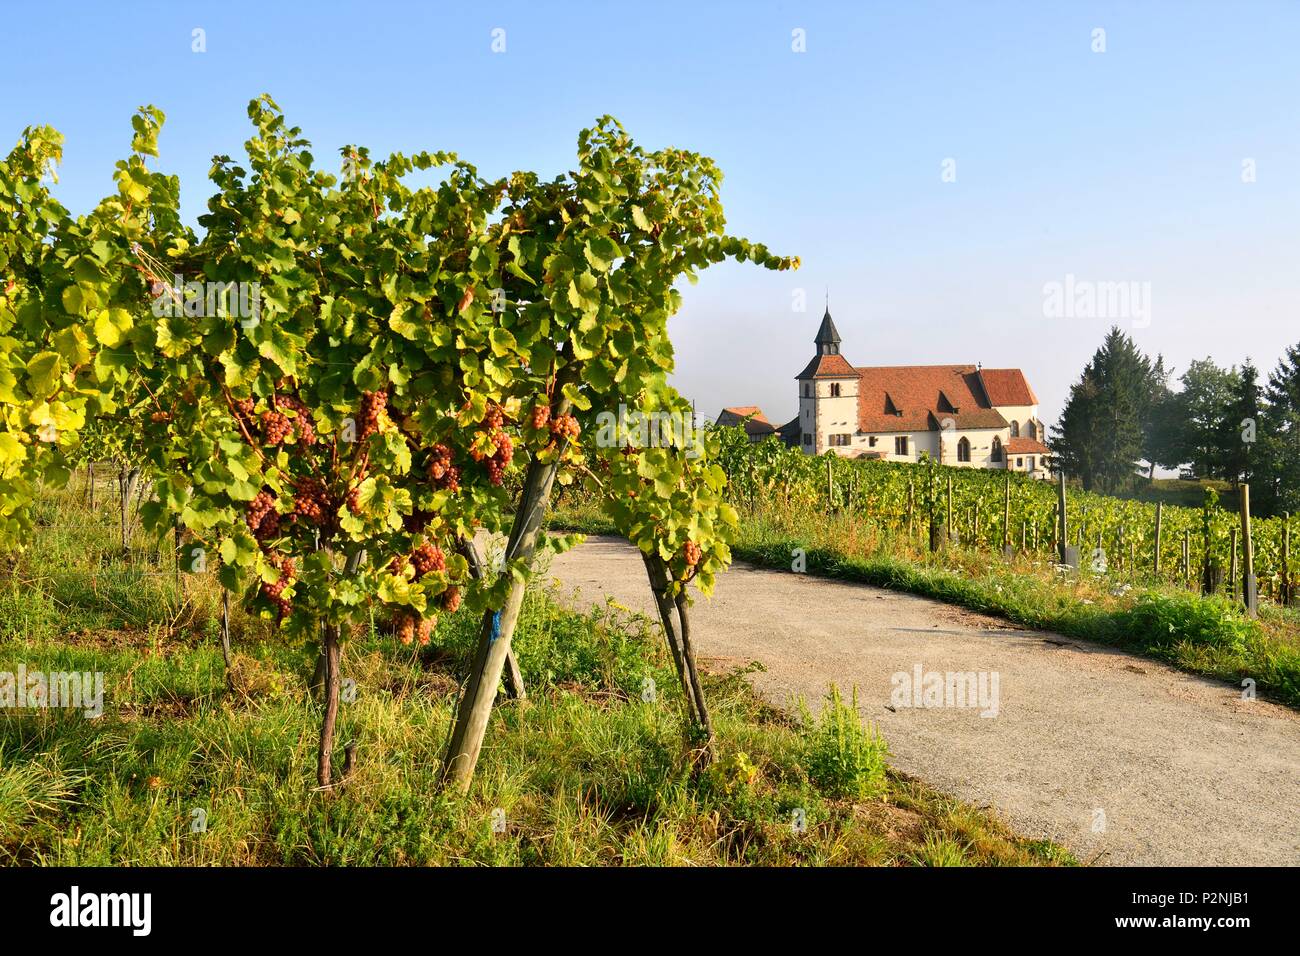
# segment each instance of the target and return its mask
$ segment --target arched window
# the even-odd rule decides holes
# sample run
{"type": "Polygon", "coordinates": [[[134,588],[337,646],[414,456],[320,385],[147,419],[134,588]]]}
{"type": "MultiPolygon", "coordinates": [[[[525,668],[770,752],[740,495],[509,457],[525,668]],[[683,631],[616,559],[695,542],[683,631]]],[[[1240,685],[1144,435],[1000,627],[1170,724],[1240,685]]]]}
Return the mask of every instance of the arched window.
{"type": "Polygon", "coordinates": [[[962,436],[957,445],[957,460],[960,462],[970,462],[971,458],[971,447],[968,438],[962,436]]]}
{"type": "Polygon", "coordinates": [[[1015,438],[1020,437],[1020,430],[1019,423],[1013,419],[1010,423],[1010,437],[1015,438]]]}
{"type": "Polygon", "coordinates": [[[1036,423],[1031,419],[1026,424],[1027,436],[1031,439],[1038,439],[1038,431],[1036,423]]]}
{"type": "Polygon", "coordinates": [[[994,462],[1001,462],[1003,459],[1003,447],[999,436],[994,436],[992,442],[990,459],[994,462]]]}
{"type": "Polygon", "coordinates": [[[810,384],[804,384],[804,397],[811,397],[811,388],[812,388],[810,384]]]}
{"type": "Polygon", "coordinates": [[[830,387],[830,393],[831,397],[840,397],[840,383],[832,383],[830,387]]]}

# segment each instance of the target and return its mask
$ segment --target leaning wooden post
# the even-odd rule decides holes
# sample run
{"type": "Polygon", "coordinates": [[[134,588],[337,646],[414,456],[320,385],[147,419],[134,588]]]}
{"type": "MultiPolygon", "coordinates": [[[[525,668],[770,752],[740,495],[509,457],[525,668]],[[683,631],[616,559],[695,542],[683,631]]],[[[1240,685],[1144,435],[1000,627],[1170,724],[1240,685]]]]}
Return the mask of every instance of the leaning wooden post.
{"type": "MultiPolygon", "coordinates": [[[[503,674],[505,688],[508,696],[521,701],[527,700],[526,687],[512,647],[507,653],[503,674]]],[[[482,581],[486,576],[485,563],[473,539],[459,538],[457,542],[457,549],[466,559],[471,579],[482,581]]]]}
{"type": "Polygon", "coordinates": [[[1058,560],[1063,566],[1066,562],[1066,555],[1068,527],[1066,508],[1067,501],[1066,493],[1065,475],[1063,469],[1059,473],[1058,496],[1058,560]]]}
{"type": "Polygon", "coordinates": [[[1251,532],[1249,490],[1249,484],[1243,483],[1239,489],[1243,563],[1242,592],[1247,613],[1253,617],[1257,615],[1257,583],[1255,577],[1253,547],[1251,532]]]}
{"type": "Polygon", "coordinates": [[[1163,502],[1157,502],[1155,522],[1154,551],[1154,575],[1159,578],[1161,570],[1162,517],[1163,507],[1163,502]]]}
{"type": "MultiPolygon", "coordinates": [[[[468,791],[481,749],[492,707],[524,596],[526,577],[513,575],[502,608],[485,610],[470,676],[458,710],[455,727],[444,761],[444,781],[463,793],[468,791]]],[[[517,559],[530,568],[559,463],[566,446],[562,444],[549,462],[543,462],[534,457],[529,463],[519,504],[506,550],[506,564],[517,559]]],[[[555,391],[560,397],[552,414],[556,418],[568,413],[570,403],[560,386],[555,391]]]]}

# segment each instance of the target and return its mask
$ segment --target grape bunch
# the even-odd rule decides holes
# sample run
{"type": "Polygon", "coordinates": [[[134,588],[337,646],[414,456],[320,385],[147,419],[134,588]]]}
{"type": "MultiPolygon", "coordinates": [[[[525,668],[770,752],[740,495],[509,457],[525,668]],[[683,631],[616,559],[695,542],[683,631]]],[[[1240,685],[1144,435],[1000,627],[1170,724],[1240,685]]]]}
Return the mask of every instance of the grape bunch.
{"type": "Polygon", "coordinates": [[[461,605],[462,599],[460,591],[457,586],[451,586],[443,593],[441,602],[443,609],[449,613],[455,613],[461,605]]]}
{"type": "Polygon", "coordinates": [[[496,453],[490,458],[486,459],[486,465],[490,482],[495,486],[502,486],[505,471],[513,457],[513,445],[511,439],[504,431],[498,430],[493,436],[493,442],[496,447],[496,453]]]}
{"type": "Polygon", "coordinates": [[[171,421],[172,417],[170,413],[163,411],[156,411],[151,414],[150,418],[153,423],[163,423],[171,421]]]}
{"type": "Polygon", "coordinates": [[[577,418],[572,415],[565,414],[555,417],[550,424],[550,431],[558,438],[567,438],[572,441],[577,441],[581,431],[577,418]]]}
{"type": "Polygon", "coordinates": [[[348,490],[346,497],[346,505],[350,513],[357,515],[361,515],[360,491],[360,487],[354,487],[348,490]]]}
{"type": "Polygon", "coordinates": [[[398,577],[403,577],[405,570],[410,562],[409,556],[404,555],[396,555],[390,561],[388,565],[388,572],[398,577]]]}
{"type": "Polygon", "coordinates": [[[422,576],[433,571],[440,571],[445,570],[446,564],[444,554],[440,548],[428,542],[424,542],[412,551],[410,559],[415,569],[417,577],[422,576]]]}
{"type": "Polygon", "coordinates": [[[698,544],[692,541],[688,540],[684,547],[684,556],[687,566],[693,568],[699,563],[701,556],[701,550],[698,544]]]}
{"type": "Polygon", "coordinates": [[[482,423],[483,429],[489,432],[495,432],[499,430],[504,423],[504,412],[501,406],[495,403],[490,403],[482,423]]]}
{"type": "MultiPolygon", "coordinates": [[[[304,445],[311,445],[315,443],[316,437],[310,411],[300,400],[292,396],[277,395],[272,397],[272,404],[278,413],[285,409],[292,410],[296,416],[291,422],[291,426],[296,432],[297,441],[304,445]]],[[[289,416],[280,415],[285,419],[289,416]]]]}
{"type": "Polygon", "coordinates": [[[292,612],[291,602],[283,595],[283,591],[294,579],[296,571],[292,557],[286,557],[279,563],[280,575],[276,582],[272,583],[263,582],[261,589],[263,596],[277,608],[277,622],[281,621],[292,612]]]}
{"type": "Polygon", "coordinates": [[[364,442],[367,438],[379,431],[380,416],[386,410],[388,399],[387,391],[365,392],[362,397],[360,414],[361,422],[361,429],[357,439],[358,443],[364,442]]]}
{"type": "Polygon", "coordinates": [[[284,443],[293,434],[293,426],[291,420],[285,415],[275,409],[268,409],[260,415],[260,422],[264,445],[275,446],[284,443]]]}
{"type": "Polygon", "coordinates": [[[436,444],[433,448],[428,467],[429,474],[435,488],[448,490],[455,494],[459,489],[459,468],[452,463],[452,452],[448,447],[442,444],[436,444]]]}
{"type": "Polygon", "coordinates": [[[275,498],[268,490],[261,490],[249,505],[246,512],[246,521],[251,532],[260,543],[273,536],[279,531],[279,515],[275,509],[275,498]]]}
{"type": "Polygon", "coordinates": [[[530,426],[536,430],[541,430],[546,428],[549,420],[550,414],[549,406],[539,403],[532,408],[530,414],[530,426]]]}
{"type": "Polygon", "coordinates": [[[302,477],[294,480],[295,497],[293,515],[323,528],[328,527],[336,509],[329,493],[323,482],[313,477],[302,477]]]}
{"type": "Polygon", "coordinates": [[[394,631],[402,644],[409,645],[418,638],[418,643],[422,646],[429,644],[433,628],[436,624],[436,618],[422,619],[407,611],[396,616],[393,623],[394,631]]]}

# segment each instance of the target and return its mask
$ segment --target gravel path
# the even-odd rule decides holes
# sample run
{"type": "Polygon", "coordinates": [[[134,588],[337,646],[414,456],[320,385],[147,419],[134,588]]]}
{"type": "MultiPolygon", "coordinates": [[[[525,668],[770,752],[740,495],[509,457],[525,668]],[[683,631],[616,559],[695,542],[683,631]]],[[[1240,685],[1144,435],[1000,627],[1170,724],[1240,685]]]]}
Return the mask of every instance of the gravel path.
{"type": "MultiPolygon", "coordinates": [[[[1238,688],[1188,675],[1147,659],[1035,631],[916,596],[738,564],[722,575],[712,600],[697,598],[691,620],[702,667],[722,671],[757,659],[767,670],[752,677],[760,693],[780,706],[804,696],[814,708],[832,681],[847,693],[856,684],[861,714],[881,728],[897,768],[978,806],[991,806],[1022,835],[1048,837],[1071,848],[1084,861],[1131,865],[1294,865],[1300,862],[1300,713],[1261,700],[1244,701],[1238,688]],[[983,718],[979,707],[892,707],[895,673],[911,675],[918,666],[924,671],[997,673],[997,715],[983,718]]],[[[596,537],[553,561],[550,571],[575,605],[604,602],[606,594],[630,609],[654,615],[639,553],[619,539],[596,537]]]]}

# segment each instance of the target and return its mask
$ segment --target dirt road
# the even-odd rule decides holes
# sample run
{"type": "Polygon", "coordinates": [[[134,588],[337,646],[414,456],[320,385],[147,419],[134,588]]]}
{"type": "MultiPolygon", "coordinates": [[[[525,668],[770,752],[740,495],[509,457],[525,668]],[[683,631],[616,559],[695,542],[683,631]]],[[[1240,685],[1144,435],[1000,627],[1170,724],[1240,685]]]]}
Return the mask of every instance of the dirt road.
{"type": "MultiPolygon", "coordinates": [[[[833,681],[846,691],[856,684],[861,714],[878,726],[890,745],[893,765],[969,802],[992,807],[1023,835],[1049,837],[1071,848],[1086,863],[1164,865],[1300,864],[1300,714],[1270,702],[1242,700],[1241,689],[1187,675],[1149,660],[1046,633],[1021,630],[997,620],[914,596],[738,564],[721,576],[713,599],[696,601],[692,626],[704,664],[718,669],[760,660],[768,670],[752,676],[759,691],[778,705],[803,695],[814,707],[833,681]],[[993,674],[997,680],[996,716],[980,716],[989,706],[898,707],[897,688],[910,686],[917,667],[923,672],[974,672],[985,680],[986,704],[993,699],[993,674]]],[[[554,560],[550,571],[577,604],[603,603],[606,594],[629,608],[653,615],[642,562],[635,549],[616,539],[593,537],[575,550],[554,560]]]]}

